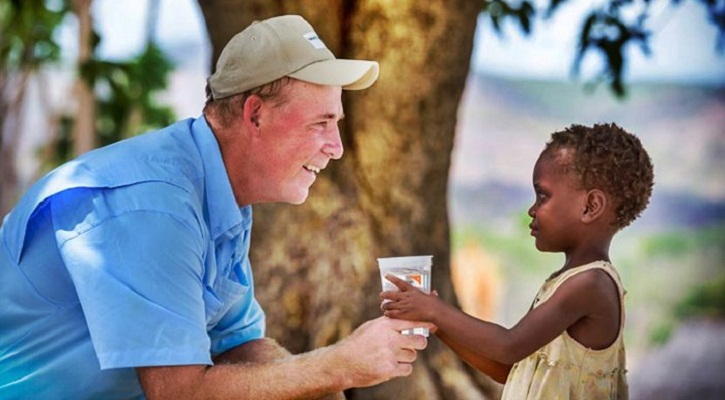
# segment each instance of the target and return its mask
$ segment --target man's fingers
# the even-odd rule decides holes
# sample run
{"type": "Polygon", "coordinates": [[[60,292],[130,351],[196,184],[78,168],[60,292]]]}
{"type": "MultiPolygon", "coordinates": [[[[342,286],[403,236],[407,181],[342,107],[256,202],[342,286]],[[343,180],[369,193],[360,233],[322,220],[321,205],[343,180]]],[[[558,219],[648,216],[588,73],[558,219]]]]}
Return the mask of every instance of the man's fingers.
{"type": "Polygon", "coordinates": [[[401,335],[404,337],[403,340],[402,347],[415,350],[424,350],[427,346],[427,337],[420,335],[401,335]]]}
{"type": "Polygon", "coordinates": [[[396,319],[389,319],[388,321],[392,329],[400,332],[401,331],[410,329],[418,327],[425,327],[429,328],[433,326],[433,324],[425,322],[417,321],[411,321],[396,319]]]}
{"type": "Polygon", "coordinates": [[[416,360],[417,356],[417,352],[415,350],[407,349],[400,349],[400,352],[398,358],[398,362],[408,363],[412,363],[416,360]]]}
{"type": "Polygon", "coordinates": [[[409,376],[412,372],[413,368],[412,364],[408,363],[398,363],[398,365],[396,368],[396,376],[399,377],[409,376]]]}

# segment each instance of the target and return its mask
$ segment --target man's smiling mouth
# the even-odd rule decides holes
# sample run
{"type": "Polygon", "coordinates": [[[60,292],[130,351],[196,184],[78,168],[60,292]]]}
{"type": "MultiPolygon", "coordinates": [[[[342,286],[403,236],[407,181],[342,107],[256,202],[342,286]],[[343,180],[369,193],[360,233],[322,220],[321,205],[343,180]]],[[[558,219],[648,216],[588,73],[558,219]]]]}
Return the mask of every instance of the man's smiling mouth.
{"type": "Polygon", "coordinates": [[[304,165],[303,168],[315,174],[316,176],[321,170],[321,168],[311,165],[304,165]]]}

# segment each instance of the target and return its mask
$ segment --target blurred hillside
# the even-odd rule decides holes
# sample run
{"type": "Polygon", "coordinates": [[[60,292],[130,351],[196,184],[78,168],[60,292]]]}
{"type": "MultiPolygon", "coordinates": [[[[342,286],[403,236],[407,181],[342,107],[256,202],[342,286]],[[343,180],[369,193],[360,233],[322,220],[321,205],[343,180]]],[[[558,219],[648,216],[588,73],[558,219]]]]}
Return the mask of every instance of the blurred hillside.
{"type": "Polygon", "coordinates": [[[699,226],[725,220],[725,86],[717,87],[646,83],[631,84],[627,99],[616,100],[604,86],[588,92],[581,83],[567,82],[509,80],[478,75],[470,78],[459,113],[459,128],[451,173],[451,219],[455,225],[474,220],[506,225],[512,223],[511,214],[525,211],[532,201],[531,172],[535,161],[550,133],[574,123],[616,122],[640,137],[655,163],[656,183],[651,204],[631,229],[654,229],[699,226]]]}

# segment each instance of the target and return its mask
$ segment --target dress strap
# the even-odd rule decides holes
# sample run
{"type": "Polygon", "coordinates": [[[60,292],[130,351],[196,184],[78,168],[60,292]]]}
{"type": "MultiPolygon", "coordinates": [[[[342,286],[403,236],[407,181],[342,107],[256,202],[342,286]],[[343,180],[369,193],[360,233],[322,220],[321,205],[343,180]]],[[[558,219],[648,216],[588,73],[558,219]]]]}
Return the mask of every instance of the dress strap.
{"type": "Polygon", "coordinates": [[[612,264],[606,261],[599,260],[594,262],[573,268],[565,271],[551,280],[547,281],[537,297],[535,306],[547,301],[565,281],[578,274],[594,269],[600,269],[604,271],[609,275],[616,285],[618,290],[620,307],[620,319],[619,336],[621,336],[623,331],[625,320],[625,316],[624,297],[626,293],[621,282],[621,278],[612,264]]]}

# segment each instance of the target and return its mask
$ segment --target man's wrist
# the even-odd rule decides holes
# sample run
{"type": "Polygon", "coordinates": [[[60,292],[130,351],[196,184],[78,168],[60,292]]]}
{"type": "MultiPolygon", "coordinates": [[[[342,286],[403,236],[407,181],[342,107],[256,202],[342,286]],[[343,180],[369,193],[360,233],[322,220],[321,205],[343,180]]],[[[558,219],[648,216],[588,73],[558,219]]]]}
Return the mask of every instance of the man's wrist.
{"type": "Polygon", "coordinates": [[[324,348],[316,350],[315,353],[319,353],[320,358],[317,363],[322,369],[321,374],[329,379],[331,385],[330,389],[334,392],[339,392],[354,387],[355,383],[347,371],[355,370],[351,368],[351,363],[346,356],[348,353],[344,348],[344,341],[324,348]]]}

